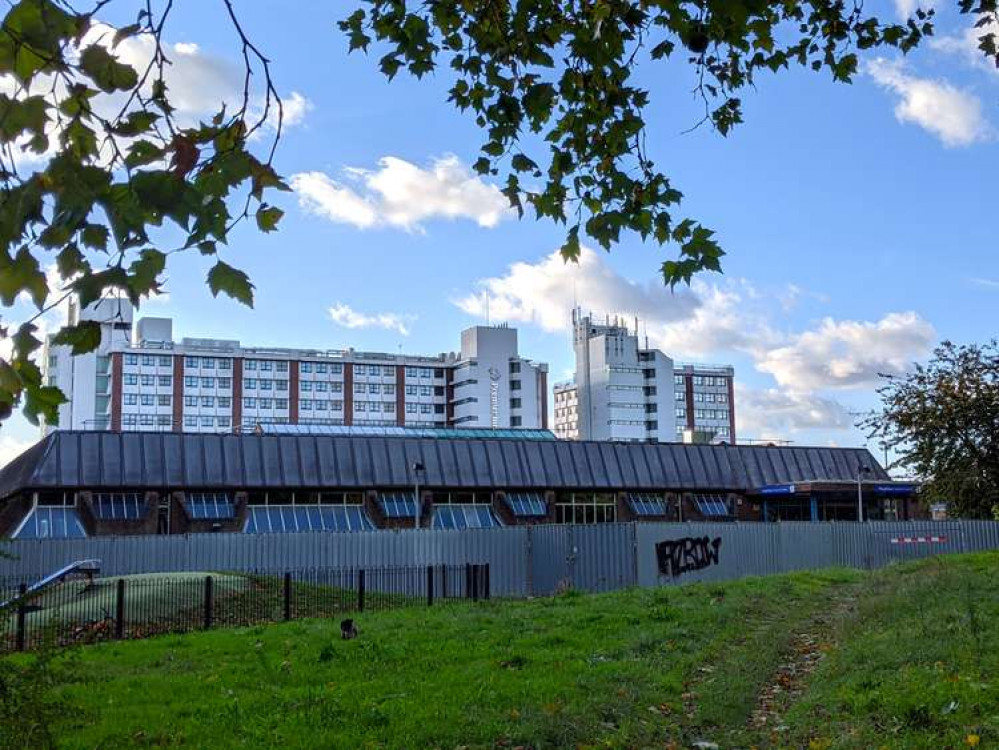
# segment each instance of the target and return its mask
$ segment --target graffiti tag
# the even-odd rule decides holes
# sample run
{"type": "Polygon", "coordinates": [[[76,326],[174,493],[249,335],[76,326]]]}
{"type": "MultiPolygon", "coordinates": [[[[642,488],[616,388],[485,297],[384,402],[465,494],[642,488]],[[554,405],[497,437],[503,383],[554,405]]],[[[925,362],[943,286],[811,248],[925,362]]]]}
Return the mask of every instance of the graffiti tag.
{"type": "Polygon", "coordinates": [[[705,536],[696,538],[689,537],[661,542],[656,545],[656,553],[660,574],[669,575],[675,578],[687,572],[701,570],[719,562],[719,552],[722,540],[719,536],[714,539],[705,536]]]}

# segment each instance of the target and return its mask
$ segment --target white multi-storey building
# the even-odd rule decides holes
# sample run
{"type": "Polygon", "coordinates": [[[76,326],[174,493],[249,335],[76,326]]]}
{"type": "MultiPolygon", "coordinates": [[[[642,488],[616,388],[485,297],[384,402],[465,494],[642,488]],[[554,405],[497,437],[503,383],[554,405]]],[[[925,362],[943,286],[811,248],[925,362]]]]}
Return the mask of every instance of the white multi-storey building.
{"type": "Polygon", "coordinates": [[[352,350],[316,350],[243,347],[239,341],[197,338],[174,340],[170,318],[142,318],[133,326],[133,310],[127,302],[108,299],[82,311],[71,307],[70,322],[93,319],[102,325],[102,342],[96,352],[72,357],[67,347],[46,345],[44,368],[48,382],[61,388],[70,401],[60,407],[60,424],[48,429],[165,430],[192,432],[222,432],[258,424],[308,424],[442,427],[547,428],[547,366],[518,356],[516,330],[505,326],[476,326],[461,332],[461,352],[427,356],[363,352],[352,350]]]}
{"type": "Polygon", "coordinates": [[[597,323],[589,316],[573,311],[573,329],[576,369],[574,382],[556,385],[554,391],[554,424],[556,436],[565,439],[659,442],[691,440],[706,436],[716,441],[735,442],[733,390],[734,369],[727,366],[675,365],[672,359],[660,350],[639,347],[637,333],[632,332],[618,319],[597,323]]]}

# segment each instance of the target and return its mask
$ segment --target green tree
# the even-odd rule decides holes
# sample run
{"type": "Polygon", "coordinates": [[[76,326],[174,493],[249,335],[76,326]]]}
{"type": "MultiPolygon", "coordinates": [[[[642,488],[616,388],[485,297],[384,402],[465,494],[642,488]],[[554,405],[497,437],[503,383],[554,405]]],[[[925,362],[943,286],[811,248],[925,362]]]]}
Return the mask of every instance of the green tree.
{"type": "Polygon", "coordinates": [[[999,519],[999,343],[993,341],[985,345],[960,346],[946,341],[937,348],[928,364],[918,366],[909,376],[883,376],[887,382],[879,391],[883,405],[865,421],[871,435],[894,447],[898,455],[895,465],[913,472],[925,483],[921,493],[926,501],[947,501],[952,511],[962,516],[999,519]]]}
{"type": "MultiPolygon", "coordinates": [[[[574,260],[585,235],[609,250],[627,231],[677,249],[660,267],[666,284],[689,281],[696,272],[721,270],[723,252],[709,228],[677,213],[682,194],[649,155],[644,110],[652,94],[634,81],[636,69],[669,63],[690,67],[704,107],[704,121],[723,135],[742,120],[740,96],[759,74],[801,65],[848,83],[858,68],[860,51],[888,46],[907,53],[933,32],[931,11],[919,11],[904,23],[884,23],[857,4],[833,0],[438,0],[418,3],[401,0],[353,0],[340,24],[351,50],[380,49],[379,68],[389,79],[402,70],[418,77],[442,68],[451,79],[450,101],[483,128],[484,142],[475,169],[498,179],[513,207],[566,225],[565,259],[574,260]]],[[[242,30],[231,0],[216,0],[227,12],[247,74],[240,106],[223,107],[210,122],[185,123],[178,120],[165,74],[170,61],[163,41],[172,4],[123,0],[10,0],[0,28],[0,301],[6,307],[28,294],[41,314],[72,293],[85,305],[114,292],[137,302],[160,287],[169,255],[186,250],[212,256],[207,282],[211,290],[252,305],[253,287],[246,275],[218,256],[235,225],[253,215],[261,231],[275,230],[282,212],[265,201],[266,191],[287,189],[272,166],[282,112],[267,58],[242,30]],[[132,37],[151,42],[150,60],[138,69],[122,61],[115,50],[132,37]],[[134,23],[114,29],[99,23],[95,15],[111,6],[139,7],[134,23]],[[61,280],[51,284],[43,270],[54,261],[61,280]]],[[[9,352],[0,357],[0,420],[19,404],[29,420],[54,420],[64,395],[45,384],[32,357],[39,347],[37,316],[0,329],[9,352]]],[[[87,323],[60,330],[56,338],[79,354],[98,346],[98,328],[87,323]]],[[[982,26],[996,20],[996,0],[959,0],[958,8],[982,26]]],[[[996,59],[995,36],[982,28],[981,52],[996,59]]]]}

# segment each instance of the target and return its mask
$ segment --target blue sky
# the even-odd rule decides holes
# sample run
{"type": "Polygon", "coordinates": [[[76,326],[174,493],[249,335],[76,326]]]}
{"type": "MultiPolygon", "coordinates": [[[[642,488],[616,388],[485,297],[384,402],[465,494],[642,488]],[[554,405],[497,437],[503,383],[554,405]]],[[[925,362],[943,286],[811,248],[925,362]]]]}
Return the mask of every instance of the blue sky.
{"type": "MultiPolygon", "coordinates": [[[[241,2],[244,27],[274,62],[275,82],[293,110],[276,165],[298,188],[277,201],[287,212],[278,233],[263,236],[248,226],[237,231],[224,258],[247,271],[258,287],[255,310],[211,296],[203,283],[208,262],[194,255],[171,262],[166,299],[145,306],[145,314],[174,316],[175,334],[238,339],[249,344],[437,353],[458,348],[458,330],[481,320],[483,294],[488,292],[493,320],[518,326],[522,353],[550,363],[554,381],[564,378],[573,365],[567,327],[572,299],[597,312],[639,314],[651,342],[680,360],[734,363],[737,369],[739,430],[746,437],[783,437],[799,443],[864,444],[850,414],[872,407],[877,371],[901,371],[940,340],[983,341],[994,335],[999,296],[992,184],[998,165],[999,73],[976,61],[964,36],[971,23],[948,4],[939,10],[937,41],[904,60],[890,53],[867,56],[853,85],[832,84],[828,75],[796,70],[761,79],[743,98],[745,122],[725,139],[705,127],[685,134],[700,114],[685,65],[641,70],[651,92],[649,149],[685,196],[683,211],[715,229],[728,254],[724,276],[708,275],[674,296],[662,289],[655,272],[671,251],[629,236],[610,254],[588,251],[577,268],[550,257],[563,239],[559,226],[505,216],[494,189],[468,172],[481,140],[475,124],[446,103],[447,75],[417,82],[403,75],[390,84],[377,72],[377,53],[349,55],[336,23],[347,3],[241,2]]],[[[236,39],[213,4],[178,3],[168,36],[177,47],[175,92],[187,92],[194,110],[201,100],[230,95],[238,76],[236,39]]],[[[17,418],[4,426],[0,447],[7,455],[37,433],[17,418]]],[[[893,17],[894,3],[867,8],[893,17]]]]}

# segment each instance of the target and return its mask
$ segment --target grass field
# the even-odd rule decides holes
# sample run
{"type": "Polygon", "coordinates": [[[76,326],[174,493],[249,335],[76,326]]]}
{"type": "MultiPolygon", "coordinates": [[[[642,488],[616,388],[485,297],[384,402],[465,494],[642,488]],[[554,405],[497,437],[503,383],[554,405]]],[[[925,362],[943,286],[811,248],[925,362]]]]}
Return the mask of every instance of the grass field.
{"type": "MultiPolygon", "coordinates": [[[[60,746],[72,748],[166,746],[215,747],[688,747],[707,741],[722,747],[889,748],[999,747],[999,553],[931,559],[872,573],[839,570],[706,585],[594,595],[571,594],[525,602],[496,601],[434,609],[418,608],[359,616],[360,638],[342,642],[337,621],[315,620],[107,644],[76,650],[51,692],[65,703],[51,731],[60,746]]],[[[17,656],[21,666],[36,657],[17,656]]]]}

